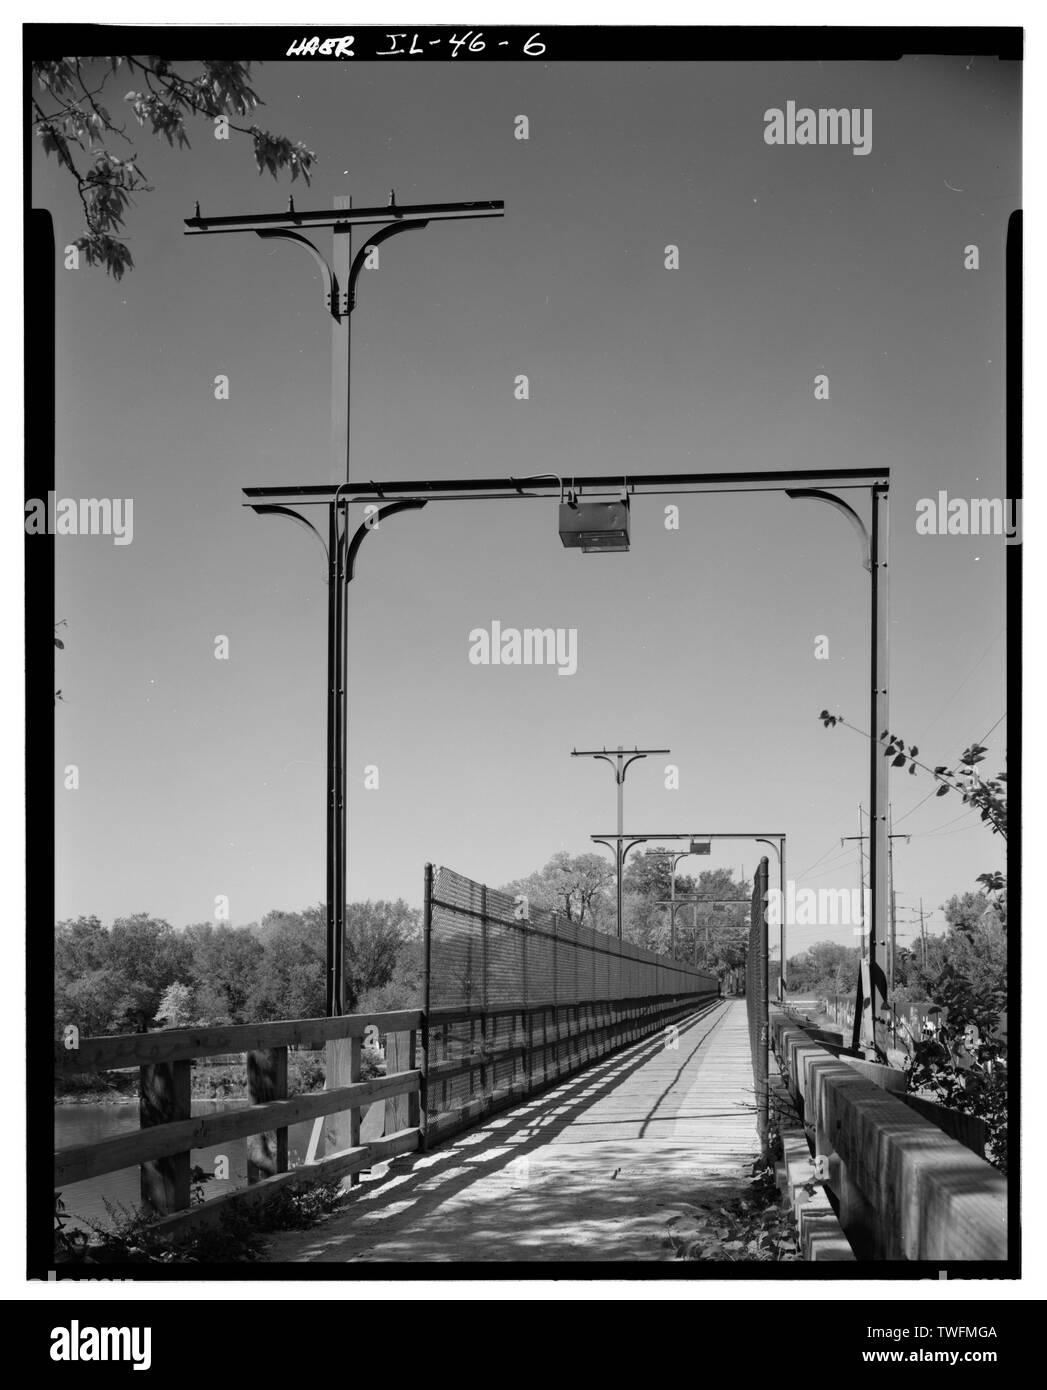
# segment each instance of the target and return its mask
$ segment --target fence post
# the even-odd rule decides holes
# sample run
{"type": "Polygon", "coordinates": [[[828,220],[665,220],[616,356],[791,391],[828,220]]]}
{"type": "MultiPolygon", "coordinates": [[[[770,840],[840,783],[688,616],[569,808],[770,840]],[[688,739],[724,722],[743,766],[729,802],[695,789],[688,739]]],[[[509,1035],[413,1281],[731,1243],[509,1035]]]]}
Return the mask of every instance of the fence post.
{"type": "Polygon", "coordinates": [[[769,1099],[768,1062],[769,1028],[768,1005],[768,935],[766,903],[769,861],[766,856],[761,859],[755,875],[751,907],[749,942],[746,965],[746,1000],[753,1068],[758,1133],[763,1159],[768,1159],[769,1099]]]}
{"type": "Polygon", "coordinates": [[[485,883],[481,888],[481,1000],[480,1041],[481,1055],[480,1078],[481,1100],[486,1101],[488,1094],[488,1084],[489,1080],[487,1064],[488,1046],[488,974],[489,952],[488,909],[488,890],[485,883]]]}
{"type": "MultiPolygon", "coordinates": [[[[560,1074],[559,1021],[558,962],[559,950],[558,919],[554,911],[551,915],[553,941],[552,946],[552,965],[553,999],[552,1016],[553,1028],[552,1063],[554,1079],[558,1079],[560,1074]]],[[[548,1028],[544,1029],[545,1055],[549,1055],[548,1038],[548,1028]]]]}
{"type": "MultiPolygon", "coordinates": [[[[362,1039],[358,1036],[332,1039],[326,1043],[326,1072],[325,1089],[333,1090],[358,1082],[360,1077],[362,1039]]],[[[359,1146],[360,1124],[360,1108],[345,1110],[326,1116],[324,1131],[325,1155],[331,1155],[359,1146]]],[[[352,1174],[349,1180],[350,1185],[358,1185],[358,1174],[352,1174]]]]}
{"type": "Polygon", "coordinates": [[[524,1063],[524,1085],[525,1093],[529,1093],[533,1085],[532,1065],[533,1033],[530,1007],[528,965],[528,943],[529,931],[526,923],[520,927],[522,946],[522,966],[523,1008],[521,1020],[523,1029],[524,1063]]]}
{"type": "Polygon", "coordinates": [[[431,1009],[431,947],[433,868],[432,863],[426,863],[424,869],[423,912],[423,974],[422,983],[421,1056],[419,1106],[420,1149],[424,1152],[427,1144],[429,1100],[428,1095],[428,1076],[430,1063],[431,1043],[430,1015],[431,1009]]]}
{"type": "MultiPolygon", "coordinates": [[[[288,1047],[250,1051],[247,1055],[247,1089],[249,1104],[260,1104],[288,1098],[288,1047]]],[[[288,1131],[286,1127],[247,1136],[247,1176],[250,1184],[288,1170],[288,1131]]]]}
{"type": "MultiPolygon", "coordinates": [[[[140,1066],[140,1129],[191,1118],[191,1062],[186,1060],[140,1066]]],[[[144,1162],[140,1169],[140,1192],[143,1203],[157,1213],[163,1215],[187,1208],[190,1202],[190,1151],[144,1162]]]]}
{"type": "MultiPolygon", "coordinates": [[[[409,1037],[409,1045],[408,1066],[410,1070],[420,1070],[420,1035],[419,1030],[411,1030],[409,1037]]],[[[408,1096],[408,1127],[420,1130],[420,1092],[416,1090],[408,1096]]]]}

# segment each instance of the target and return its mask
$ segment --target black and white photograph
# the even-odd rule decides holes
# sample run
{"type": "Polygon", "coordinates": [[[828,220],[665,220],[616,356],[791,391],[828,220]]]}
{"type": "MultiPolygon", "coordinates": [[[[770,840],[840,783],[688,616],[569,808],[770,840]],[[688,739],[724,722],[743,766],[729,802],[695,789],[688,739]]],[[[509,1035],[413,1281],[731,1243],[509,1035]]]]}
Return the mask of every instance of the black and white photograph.
{"type": "MultiPolygon", "coordinates": [[[[1019,858],[1008,802],[1021,799],[1022,364],[1022,28],[664,28],[636,13],[630,28],[516,23],[175,24],[27,23],[22,30],[24,126],[27,1146],[54,1159],[27,1164],[26,1279],[137,1297],[145,1284],[179,1281],[190,1299],[230,1281],[296,1281],[299,1296],[369,1280],[505,1280],[670,1281],[686,1290],[763,1285],[834,1298],[850,1283],[1020,1283],[1019,858]]],[[[913,1302],[901,1323],[856,1332],[851,1360],[993,1361],[999,1350],[988,1315],[925,1313],[913,1302]]],[[[81,1304],[40,1355],[158,1369],[165,1358],[81,1304]]]]}

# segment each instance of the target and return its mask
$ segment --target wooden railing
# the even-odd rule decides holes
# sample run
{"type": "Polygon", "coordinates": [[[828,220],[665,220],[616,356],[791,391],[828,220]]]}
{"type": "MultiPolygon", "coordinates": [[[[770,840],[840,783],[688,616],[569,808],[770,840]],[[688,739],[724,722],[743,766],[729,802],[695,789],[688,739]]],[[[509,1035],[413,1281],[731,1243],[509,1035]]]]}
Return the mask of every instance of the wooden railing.
{"type": "Polygon", "coordinates": [[[713,993],[703,995],[477,1009],[414,1010],[218,1027],[180,1029],[78,1040],[77,1047],[56,1046],[56,1071],[66,1075],[139,1068],[139,1130],[55,1151],[54,1189],[138,1166],[142,1204],[157,1217],[150,1229],[169,1236],[214,1221],[230,1206],[261,1201],[278,1189],[351,1177],[383,1160],[420,1149],[479,1119],[487,1110],[516,1101],[715,1001],[713,993]],[[247,1138],[247,1185],[193,1205],[191,1151],[219,1143],[247,1138]],[[228,1104],[199,1115],[192,1114],[191,1069],[194,1060],[232,1054],[246,1058],[247,1105],[228,1104]],[[322,1092],[288,1095],[288,1048],[326,1048],[326,1083],[322,1092]],[[372,1027],[385,1037],[386,1076],[360,1080],[363,1038],[372,1027]],[[289,1169],[288,1127],[312,1120],[318,1123],[304,1165],[289,1169]],[[361,1142],[361,1113],[381,1101],[385,1108],[384,1136],[361,1142]],[[496,1064],[527,1062],[518,1080],[501,1089],[489,1084],[496,1064]],[[445,1115],[438,1098],[465,1078],[469,1093],[445,1115]],[[498,1037],[499,1021],[516,1014],[522,1022],[511,1038],[498,1037]],[[450,1039],[447,1032],[464,1023],[471,1036],[450,1039]],[[536,1071],[531,1057],[547,1058],[536,1071]]]}
{"type": "Polygon", "coordinates": [[[379,1161],[419,1149],[424,1141],[424,1085],[423,1012],[407,1011],[207,1028],[180,1029],[79,1040],[77,1047],[56,1046],[56,1071],[67,1074],[140,1067],[140,1130],[55,1151],[54,1188],[138,1165],[143,1205],[158,1215],[154,1230],[169,1234],[215,1220],[229,1204],[262,1200],[277,1188],[338,1179],[363,1171],[379,1161]],[[191,1150],[245,1136],[248,1141],[247,1186],[201,1204],[191,1205],[191,1150]],[[194,1059],[234,1053],[246,1055],[247,1104],[193,1117],[191,1106],[191,1067],[194,1059]],[[326,1052],[326,1089],[321,1092],[288,1096],[288,1047],[324,1045],[326,1052]],[[306,1164],[288,1169],[287,1130],[292,1124],[326,1118],[322,1150],[312,1143],[306,1164]],[[365,1081],[359,1079],[364,1034],[373,1027],[386,1036],[387,1075],[365,1081]],[[360,1111],[379,1101],[386,1101],[385,1135],[361,1144],[360,1111]]]}

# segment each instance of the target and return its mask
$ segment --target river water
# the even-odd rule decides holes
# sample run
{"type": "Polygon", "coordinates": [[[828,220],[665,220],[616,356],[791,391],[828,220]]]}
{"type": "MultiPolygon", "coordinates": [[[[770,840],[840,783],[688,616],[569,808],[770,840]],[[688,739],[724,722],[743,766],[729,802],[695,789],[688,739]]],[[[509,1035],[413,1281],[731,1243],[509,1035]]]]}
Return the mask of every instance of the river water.
{"type": "MultiPolygon", "coordinates": [[[[55,1149],[109,1138],[139,1128],[139,1108],[136,1103],[60,1105],[54,1107],[55,1149]]],[[[107,1174],[67,1186],[61,1190],[70,1226],[81,1227],[88,1221],[108,1222],[105,1200],[131,1210],[140,1206],[139,1169],[135,1167],[107,1174]]],[[[229,1179],[213,1178],[203,1186],[207,1200],[246,1184],[246,1139],[238,1139],[192,1151],[191,1162],[213,1175],[216,1157],[223,1154],[228,1160],[229,1179]]],[[[289,1127],[288,1136],[289,1161],[292,1166],[305,1159],[314,1122],[308,1121],[289,1127]]],[[[367,1139],[381,1134],[385,1103],[380,1103],[362,1116],[362,1139],[367,1139]]],[[[219,1106],[228,1108],[234,1101],[211,1102],[193,1099],[192,1115],[211,1113],[219,1106]]]]}

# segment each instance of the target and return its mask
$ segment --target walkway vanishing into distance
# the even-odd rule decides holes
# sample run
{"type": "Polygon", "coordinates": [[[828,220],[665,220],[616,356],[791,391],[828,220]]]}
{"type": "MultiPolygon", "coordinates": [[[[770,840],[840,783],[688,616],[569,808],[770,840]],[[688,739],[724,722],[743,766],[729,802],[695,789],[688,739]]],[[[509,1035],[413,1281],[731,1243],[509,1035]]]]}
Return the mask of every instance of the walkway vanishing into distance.
{"type": "Polygon", "coordinates": [[[492,1116],[430,1153],[410,1153],[369,1170],[341,1212],[311,1231],[279,1234],[268,1249],[273,1262],[494,1261],[671,1260],[674,1256],[669,1232],[687,1221],[691,1207],[740,1195],[759,1155],[745,999],[717,1001],[679,1025],[676,1048],[661,1033],[626,1048],[508,1111],[492,1116]]]}

